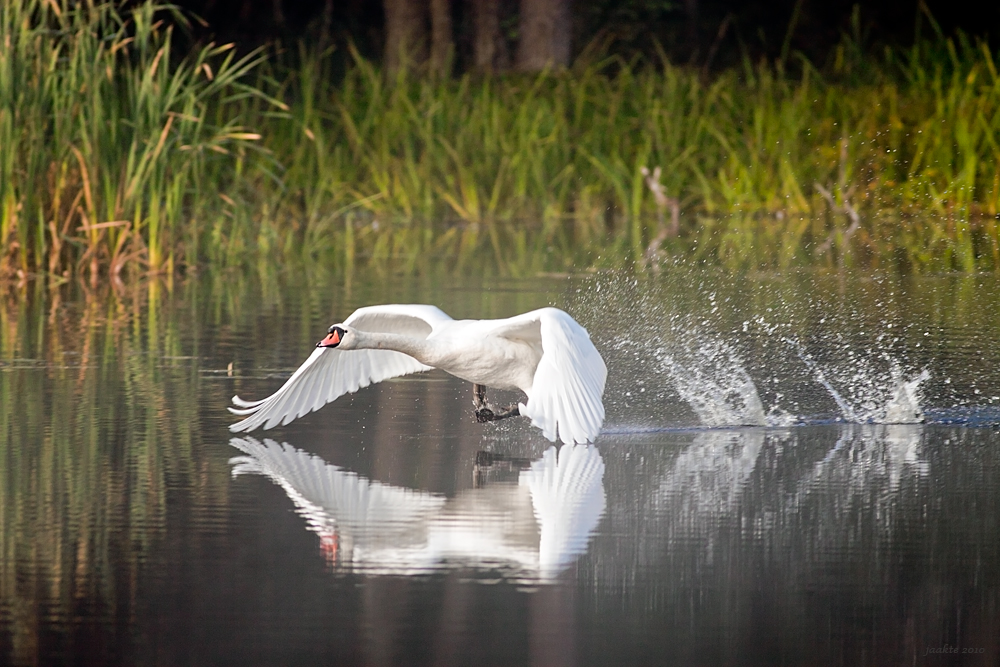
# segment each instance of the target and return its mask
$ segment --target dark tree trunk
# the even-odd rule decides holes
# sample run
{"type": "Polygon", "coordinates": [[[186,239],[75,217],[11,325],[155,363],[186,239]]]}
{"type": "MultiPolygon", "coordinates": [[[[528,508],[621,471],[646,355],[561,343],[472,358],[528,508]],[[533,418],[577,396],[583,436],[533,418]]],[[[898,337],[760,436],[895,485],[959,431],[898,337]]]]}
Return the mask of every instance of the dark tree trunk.
{"type": "Polygon", "coordinates": [[[699,25],[699,0],[684,0],[685,13],[687,14],[686,30],[687,34],[688,49],[690,54],[689,60],[693,64],[699,57],[700,44],[699,25]]]}
{"type": "Polygon", "coordinates": [[[333,0],[325,0],[321,17],[320,46],[321,51],[325,49],[331,38],[330,32],[332,24],[333,14],[333,0]]]}
{"type": "Polygon", "coordinates": [[[273,18],[276,29],[282,30],[286,27],[286,23],[282,5],[282,0],[273,0],[272,3],[273,18]]]}
{"type": "Polygon", "coordinates": [[[564,67],[570,64],[570,50],[571,24],[569,0],[521,0],[519,27],[520,36],[517,55],[517,68],[524,71],[537,71],[549,67],[564,67]]]}
{"type": "Polygon", "coordinates": [[[385,66],[388,71],[393,72],[405,67],[422,64],[426,60],[427,34],[426,20],[427,16],[427,6],[425,0],[384,0],[386,32],[385,53],[385,66]]]}
{"type": "Polygon", "coordinates": [[[451,0],[430,0],[431,26],[432,35],[430,64],[433,72],[443,76],[450,74],[450,66],[454,48],[451,7],[451,0]]]}
{"type": "Polygon", "coordinates": [[[474,65],[477,70],[490,73],[506,69],[509,65],[509,58],[505,41],[501,32],[500,23],[500,0],[472,0],[472,4],[474,28],[474,65]]]}

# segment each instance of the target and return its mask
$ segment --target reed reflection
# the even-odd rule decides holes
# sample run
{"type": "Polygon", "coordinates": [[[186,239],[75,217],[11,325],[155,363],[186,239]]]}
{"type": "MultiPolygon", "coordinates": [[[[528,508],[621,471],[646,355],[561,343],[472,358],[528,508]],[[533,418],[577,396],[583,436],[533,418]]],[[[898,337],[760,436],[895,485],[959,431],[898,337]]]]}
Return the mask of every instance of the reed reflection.
{"type": "Polygon", "coordinates": [[[476,476],[479,488],[465,489],[453,497],[395,486],[368,479],[287,444],[268,439],[234,438],[229,443],[245,454],[231,459],[233,476],[259,473],[282,487],[306,521],[307,527],[319,535],[321,548],[334,568],[377,574],[411,575],[452,568],[499,570],[505,577],[542,582],[553,581],[585,551],[607,505],[603,483],[605,467],[598,449],[592,445],[551,446],[536,461],[479,457],[476,476]],[[512,481],[487,469],[496,465],[514,473],[512,481]]]}

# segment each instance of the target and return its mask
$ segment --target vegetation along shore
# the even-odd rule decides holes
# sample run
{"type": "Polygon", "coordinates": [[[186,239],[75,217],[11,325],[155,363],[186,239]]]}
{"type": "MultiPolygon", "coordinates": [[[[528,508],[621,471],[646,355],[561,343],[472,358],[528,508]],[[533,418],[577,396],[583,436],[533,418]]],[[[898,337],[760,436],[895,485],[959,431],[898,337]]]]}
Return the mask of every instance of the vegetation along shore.
{"type": "Polygon", "coordinates": [[[1000,78],[994,53],[986,42],[930,30],[907,48],[863,49],[860,35],[848,32],[822,67],[793,52],[712,72],[657,59],[629,59],[593,45],[569,67],[540,73],[456,74],[402,67],[389,74],[355,52],[302,44],[247,49],[180,39],[188,18],[177,9],[144,1],[130,6],[50,0],[12,0],[0,7],[0,273],[7,282],[83,280],[96,284],[154,273],[253,265],[257,262],[320,262],[346,272],[367,264],[413,273],[432,263],[457,271],[483,264],[510,275],[605,266],[651,267],[677,256],[730,267],[857,266],[909,271],[1000,270],[1000,78]]]}

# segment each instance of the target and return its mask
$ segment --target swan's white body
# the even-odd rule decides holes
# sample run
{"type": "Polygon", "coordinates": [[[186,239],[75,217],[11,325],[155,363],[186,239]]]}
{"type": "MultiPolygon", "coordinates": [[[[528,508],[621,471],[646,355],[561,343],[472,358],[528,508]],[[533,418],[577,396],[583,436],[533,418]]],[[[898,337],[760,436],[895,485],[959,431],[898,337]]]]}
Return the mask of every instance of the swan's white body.
{"type": "Polygon", "coordinates": [[[473,383],[499,389],[523,391],[529,399],[518,408],[550,440],[560,439],[566,444],[591,442],[599,432],[605,415],[602,398],[608,371],[586,330],[562,310],[545,308],[509,318],[494,320],[454,320],[436,307],[425,305],[384,305],[359,308],[341,325],[346,332],[338,347],[319,347],[278,391],[262,401],[246,402],[235,396],[233,413],[248,417],[229,427],[234,433],[285,424],[342,396],[382,380],[437,368],[473,383]]]}

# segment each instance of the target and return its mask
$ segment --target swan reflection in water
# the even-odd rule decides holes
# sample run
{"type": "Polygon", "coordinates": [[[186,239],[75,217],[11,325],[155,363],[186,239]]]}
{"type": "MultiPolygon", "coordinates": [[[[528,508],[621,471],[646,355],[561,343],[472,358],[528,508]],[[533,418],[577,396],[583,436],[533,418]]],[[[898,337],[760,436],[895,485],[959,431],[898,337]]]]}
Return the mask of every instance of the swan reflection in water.
{"type": "Polygon", "coordinates": [[[511,578],[550,582],[584,553],[606,507],[603,479],[606,465],[594,445],[553,446],[519,472],[517,484],[499,483],[462,491],[453,497],[376,482],[331,464],[310,453],[268,439],[234,438],[229,443],[245,454],[231,459],[233,477],[249,473],[266,476],[283,488],[306,521],[309,529],[317,533],[328,560],[335,566],[375,574],[412,575],[453,567],[499,570],[511,578]]]}

